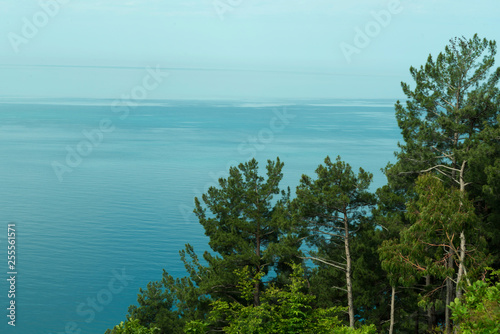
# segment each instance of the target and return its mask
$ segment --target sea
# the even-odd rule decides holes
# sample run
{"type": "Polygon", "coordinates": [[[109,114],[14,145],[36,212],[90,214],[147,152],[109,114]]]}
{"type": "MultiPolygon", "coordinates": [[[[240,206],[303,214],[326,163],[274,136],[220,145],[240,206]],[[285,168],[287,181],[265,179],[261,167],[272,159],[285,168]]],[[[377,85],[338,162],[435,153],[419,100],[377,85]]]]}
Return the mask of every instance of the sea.
{"type": "Polygon", "coordinates": [[[58,99],[12,98],[0,100],[0,333],[44,334],[49,333],[101,333],[124,320],[129,305],[136,303],[138,292],[151,281],[161,280],[163,268],[176,278],[187,275],[178,253],[189,242],[200,256],[208,249],[208,239],[193,213],[195,197],[199,197],[228,173],[229,168],[255,158],[263,175],[267,159],[284,161],[282,188],[290,187],[293,193],[303,173],[314,178],[316,169],[328,155],[334,160],[338,155],[357,170],[360,166],[374,175],[371,191],[387,182],[381,170],[393,159],[401,136],[394,114],[394,100],[325,100],[249,101],[145,100],[135,104],[121,104],[111,100],[93,99],[58,99]]]}

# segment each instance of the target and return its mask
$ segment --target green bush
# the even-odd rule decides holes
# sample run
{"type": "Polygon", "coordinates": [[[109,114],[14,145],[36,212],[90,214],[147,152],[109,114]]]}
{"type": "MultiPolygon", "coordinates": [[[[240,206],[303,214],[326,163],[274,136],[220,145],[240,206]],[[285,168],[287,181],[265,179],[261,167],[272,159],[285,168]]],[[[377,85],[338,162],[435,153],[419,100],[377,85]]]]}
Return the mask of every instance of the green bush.
{"type": "Polygon", "coordinates": [[[113,330],[107,330],[105,334],[159,334],[159,328],[148,328],[141,325],[140,324],[138,319],[129,319],[125,322],[122,322],[118,325],[113,328],[113,330]]]}
{"type": "Polygon", "coordinates": [[[455,299],[455,301],[451,303],[450,307],[453,313],[452,318],[456,326],[459,326],[459,333],[468,334],[495,334],[500,333],[500,281],[498,280],[500,271],[496,271],[491,274],[491,278],[487,278],[484,282],[480,280],[473,283],[467,290],[462,300],[455,299]]]}
{"type": "MultiPolygon", "coordinates": [[[[207,322],[197,321],[188,322],[185,328],[185,333],[198,334],[206,333],[220,324],[224,324],[216,330],[229,334],[251,333],[260,334],[273,334],[277,333],[290,334],[328,334],[332,333],[347,334],[376,334],[375,326],[364,326],[356,329],[343,326],[337,315],[341,313],[344,309],[337,307],[325,309],[315,309],[311,306],[315,296],[308,294],[304,292],[306,283],[303,277],[303,270],[300,265],[292,265],[294,271],[291,277],[291,281],[283,290],[271,285],[262,295],[260,306],[245,306],[237,302],[230,303],[220,300],[212,302],[212,310],[208,317],[207,322]]],[[[243,298],[251,301],[253,290],[253,286],[259,277],[251,277],[248,268],[236,272],[240,280],[238,286],[243,298]]]]}

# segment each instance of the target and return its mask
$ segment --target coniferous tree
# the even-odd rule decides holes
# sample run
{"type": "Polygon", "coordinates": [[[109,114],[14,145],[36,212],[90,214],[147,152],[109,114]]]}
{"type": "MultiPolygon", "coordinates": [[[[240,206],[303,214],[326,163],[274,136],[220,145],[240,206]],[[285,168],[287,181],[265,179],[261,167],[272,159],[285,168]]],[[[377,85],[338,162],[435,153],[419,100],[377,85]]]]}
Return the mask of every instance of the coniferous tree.
{"type": "MultiPolygon", "coordinates": [[[[210,303],[215,300],[246,303],[247,299],[243,298],[238,288],[238,278],[234,272],[246,267],[251,268],[249,272],[256,278],[252,293],[252,306],[258,306],[264,283],[262,278],[276,281],[278,285],[286,284],[288,274],[292,272],[292,264],[299,261],[301,235],[293,229],[290,211],[290,193],[279,190],[279,184],[282,178],[283,163],[278,159],[267,163],[267,178],[258,174],[258,164],[255,159],[230,169],[229,177],[219,179],[219,187],[211,187],[202,198],[204,205],[195,197],[195,213],[210,239],[209,244],[213,252],[204,252],[202,264],[191,245],[187,244],[185,250],[179,251],[189,276],[175,279],[164,270],[162,281],[151,282],[146,289],[140,291],[138,298],[139,306],[133,305],[129,308],[129,318],[138,319],[141,325],[148,327],[159,327],[162,333],[182,333],[186,322],[204,321],[211,309],[210,303]],[[266,276],[272,268],[275,272],[275,277],[266,276]]],[[[214,323],[215,331],[228,324],[223,318],[220,323],[214,323]]]]}
{"type": "MultiPolygon", "coordinates": [[[[284,262],[296,258],[301,243],[292,233],[292,222],[284,209],[289,202],[289,194],[279,190],[279,184],[283,176],[282,169],[284,164],[278,158],[274,162],[269,160],[267,166],[267,178],[258,174],[258,164],[255,159],[230,169],[228,178],[220,178],[218,187],[211,187],[202,198],[204,205],[195,197],[195,213],[205,230],[205,234],[210,238],[209,244],[216,255],[206,253],[205,257],[210,264],[210,268],[217,268],[218,278],[218,293],[233,299],[237,299],[239,295],[235,286],[237,279],[234,275],[234,271],[248,266],[256,277],[261,274],[267,275],[270,269],[276,269],[279,277],[281,271],[285,270],[284,262]],[[283,196],[275,201],[273,197],[283,196]]],[[[253,302],[254,306],[259,306],[261,290],[263,284],[262,280],[257,280],[254,285],[253,302]]]]}
{"type": "Polygon", "coordinates": [[[374,196],[367,191],[372,179],[372,174],[360,169],[356,176],[350,165],[342,161],[339,156],[333,163],[328,156],[322,164],[316,169],[317,179],[313,180],[304,174],[297,189],[296,207],[298,208],[299,215],[310,232],[310,244],[318,249],[305,259],[311,259],[317,263],[326,265],[341,271],[345,274],[345,288],[337,287],[347,293],[349,320],[350,327],[354,327],[355,319],[352,275],[353,258],[351,254],[351,240],[353,235],[366,216],[366,211],[374,202],[374,196]],[[337,252],[343,248],[343,260],[338,260],[332,250],[337,252]]]}
{"type": "Polygon", "coordinates": [[[220,179],[218,187],[211,187],[201,199],[195,198],[195,213],[210,239],[211,252],[206,252],[201,262],[189,243],[180,254],[188,273],[186,277],[175,279],[164,271],[162,280],[150,283],[138,296],[139,305],[129,307],[129,321],[116,330],[160,328],[160,333],[183,333],[185,323],[211,330],[231,329],[237,332],[249,327],[298,331],[313,325],[300,313],[307,309],[317,316],[323,313],[320,309],[347,303],[350,327],[354,326],[355,316],[375,325],[382,331],[401,332],[431,330],[441,316],[449,333],[452,327],[447,306],[455,296],[461,298],[463,288],[492,257],[495,269],[500,265],[500,93],[498,87],[500,68],[494,69],[496,43],[476,36],[470,39],[456,38],[434,59],[431,55],[424,66],[409,69],[416,85],[401,84],[408,101],[396,103],[396,117],[403,136],[396,162],[385,167],[388,184],[377,190],[377,205],[370,218],[366,212],[374,204],[374,196],[367,191],[372,175],[362,170],[356,175],[349,165],[338,159],[334,163],[328,158],[318,168],[316,181],[303,175],[295,200],[290,201],[290,194],[279,190],[283,166],[280,160],[267,162],[267,176],[259,175],[256,159],[230,169],[229,177],[220,179]],[[302,280],[292,271],[293,263],[308,258],[316,264],[302,280]],[[294,303],[304,297],[302,290],[294,291],[298,280],[315,294],[314,303],[294,303]],[[228,312],[214,309],[214,305],[232,307],[229,318],[219,317],[208,322],[207,317],[228,312]],[[428,326],[420,329],[421,308],[427,308],[428,326]],[[309,241],[309,256],[303,256],[299,249],[303,238],[309,241]],[[242,293],[240,277],[243,269],[248,280],[242,293]],[[270,313],[269,309],[278,312],[280,324],[270,313]],[[376,259],[377,247],[381,263],[376,259]],[[381,324],[389,318],[390,324],[381,324]]]}
{"type": "MultiPolygon", "coordinates": [[[[418,69],[411,67],[410,71],[415,83],[415,87],[402,83],[403,91],[408,99],[404,105],[398,101],[396,105],[396,117],[405,142],[400,145],[401,151],[396,154],[398,161],[387,168],[388,186],[402,195],[393,207],[400,207],[416,196],[413,189],[416,176],[430,171],[440,177],[450,187],[456,187],[474,199],[476,210],[483,220],[477,227],[478,231],[492,240],[498,229],[492,221],[499,206],[498,198],[488,193],[489,185],[494,184],[497,179],[490,171],[494,169],[495,159],[481,158],[486,153],[499,152],[498,140],[492,144],[486,133],[498,127],[499,98],[498,83],[500,76],[500,68],[493,69],[497,43],[479,38],[476,34],[472,39],[456,38],[434,59],[430,55],[426,64],[418,69]]],[[[461,296],[461,285],[454,284],[451,276],[447,283],[446,301],[452,300],[454,294],[461,296]]],[[[466,247],[474,247],[465,237],[464,231],[457,231],[456,239],[464,239],[457,253],[466,253],[466,247]]],[[[458,279],[462,278],[464,273],[463,262],[458,262],[458,279]]],[[[405,218],[399,213],[400,230],[408,222],[405,218]]],[[[386,222],[394,221],[394,214],[386,215],[386,222]]],[[[426,277],[426,282],[432,282],[434,277],[426,277]]],[[[429,318],[433,318],[434,314],[428,313],[429,318]]],[[[450,254],[451,258],[457,254],[450,254]]]]}
{"type": "Polygon", "coordinates": [[[179,252],[183,263],[189,275],[179,278],[175,278],[170,275],[164,269],[161,281],[149,282],[146,289],[140,289],[137,301],[138,305],[131,305],[128,310],[127,318],[136,320],[143,326],[150,328],[160,328],[160,334],[179,334],[184,333],[183,329],[186,322],[195,320],[204,319],[209,310],[210,296],[211,292],[215,295],[213,288],[217,279],[216,273],[207,266],[202,265],[194,251],[193,247],[187,244],[185,249],[179,252]]]}
{"type": "MultiPolygon", "coordinates": [[[[394,276],[412,281],[431,276],[443,283],[439,286],[429,289],[422,295],[421,302],[429,307],[431,296],[444,288],[448,292],[447,283],[457,275],[457,268],[469,268],[470,271],[474,271],[475,267],[481,268],[485,266],[485,256],[482,251],[485,243],[480,240],[475,240],[477,237],[474,229],[478,222],[472,202],[467,199],[463,192],[456,189],[447,189],[440,180],[430,175],[423,175],[417,180],[416,187],[417,198],[409,202],[407,216],[412,224],[401,232],[401,238],[400,242],[386,241],[380,249],[382,256],[384,268],[394,276]],[[464,239],[456,237],[459,232],[464,232],[475,245],[475,248],[463,254],[458,251],[464,239]]],[[[450,314],[447,307],[452,301],[447,299],[444,306],[446,327],[450,329],[450,314]]],[[[404,284],[404,280],[399,283],[404,284]]]]}

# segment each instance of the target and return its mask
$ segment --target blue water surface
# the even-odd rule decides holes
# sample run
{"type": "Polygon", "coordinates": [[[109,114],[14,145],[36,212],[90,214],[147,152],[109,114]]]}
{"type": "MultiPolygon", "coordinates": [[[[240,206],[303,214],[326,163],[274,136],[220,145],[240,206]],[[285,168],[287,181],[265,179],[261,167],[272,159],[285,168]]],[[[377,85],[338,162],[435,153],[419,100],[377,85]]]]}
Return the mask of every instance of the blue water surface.
{"type": "Polygon", "coordinates": [[[186,274],[177,252],[190,242],[200,256],[208,248],[207,240],[193,213],[193,198],[203,193],[221,177],[225,176],[229,167],[255,156],[263,168],[266,161],[278,157],[285,163],[283,185],[295,187],[303,173],[313,176],[317,166],[329,155],[333,158],[339,155],[356,168],[361,166],[375,175],[373,189],[384,184],[385,178],[380,171],[392,158],[400,137],[390,101],[319,101],[276,103],[173,101],[148,101],[124,111],[112,107],[112,101],[11,101],[0,103],[0,251],[0,299],[1,309],[0,333],[79,333],[101,333],[124,319],[129,305],[135,303],[139,289],[150,281],[161,279],[162,269],[177,277],[186,274]],[[10,221],[16,223],[16,328],[8,325],[7,225],[10,221]]]}

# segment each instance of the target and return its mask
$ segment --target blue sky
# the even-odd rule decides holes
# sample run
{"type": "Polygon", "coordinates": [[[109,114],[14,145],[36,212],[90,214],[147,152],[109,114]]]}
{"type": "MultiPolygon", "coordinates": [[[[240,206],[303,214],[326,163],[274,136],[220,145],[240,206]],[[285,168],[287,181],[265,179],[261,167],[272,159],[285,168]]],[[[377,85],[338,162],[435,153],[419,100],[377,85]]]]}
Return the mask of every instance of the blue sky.
{"type": "Polygon", "coordinates": [[[326,0],[47,0],[39,1],[17,0],[0,0],[0,97],[63,97],[116,98],[139,84],[146,74],[146,68],[160,68],[170,74],[154,91],[148,92],[148,98],[169,99],[226,99],[401,98],[400,81],[409,81],[408,68],[423,65],[429,53],[435,55],[455,36],[471,37],[474,33],[500,42],[500,2],[492,0],[471,1],[457,0],[358,0],[354,1],[326,0]]]}

